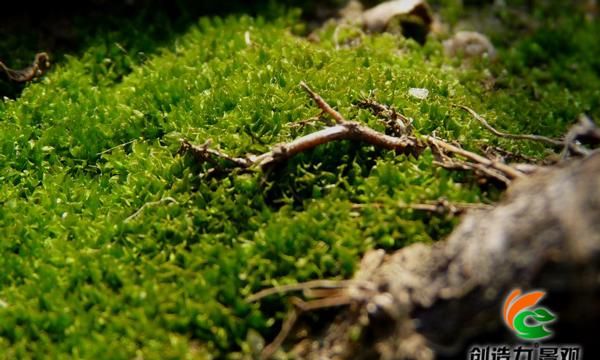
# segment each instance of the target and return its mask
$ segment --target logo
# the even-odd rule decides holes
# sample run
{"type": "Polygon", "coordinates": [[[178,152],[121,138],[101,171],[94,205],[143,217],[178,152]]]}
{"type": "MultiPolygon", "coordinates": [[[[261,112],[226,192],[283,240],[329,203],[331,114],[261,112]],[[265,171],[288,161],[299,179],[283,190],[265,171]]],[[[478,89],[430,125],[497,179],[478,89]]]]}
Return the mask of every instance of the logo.
{"type": "Polygon", "coordinates": [[[521,289],[515,289],[509,295],[505,301],[503,308],[503,317],[506,324],[518,337],[527,340],[538,340],[546,338],[552,335],[552,331],[548,330],[546,325],[556,320],[556,315],[549,311],[547,308],[536,306],[546,294],[544,291],[532,291],[521,295],[521,289]]]}
{"type": "Polygon", "coordinates": [[[502,316],[506,324],[519,338],[533,342],[526,344],[518,344],[514,345],[506,344],[478,344],[471,346],[468,355],[468,360],[582,360],[583,348],[577,344],[541,344],[535,341],[551,337],[552,331],[546,327],[557,319],[556,315],[546,308],[538,305],[545,296],[547,292],[537,290],[522,294],[521,289],[514,289],[505,300],[502,311],[502,316]]]}

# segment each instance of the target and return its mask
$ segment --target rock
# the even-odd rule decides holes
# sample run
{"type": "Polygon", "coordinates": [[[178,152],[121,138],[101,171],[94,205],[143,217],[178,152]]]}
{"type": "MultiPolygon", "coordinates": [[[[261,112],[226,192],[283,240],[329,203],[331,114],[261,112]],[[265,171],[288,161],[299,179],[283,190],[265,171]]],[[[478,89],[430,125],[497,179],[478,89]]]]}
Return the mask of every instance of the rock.
{"type": "Polygon", "coordinates": [[[459,31],[451,38],[443,42],[444,49],[447,56],[453,57],[458,56],[463,56],[467,58],[474,58],[486,56],[493,59],[496,55],[496,51],[490,40],[484,35],[480,33],[471,31],[459,31]]]}
{"type": "Polygon", "coordinates": [[[427,35],[431,29],[431,25],[433,21],[433,14],[431,9],[425,0],[396,0],[382,3],[366,11],[362,14],[362,23],[366,31],[371,32],[381,32],[389,30],[395,25],[399,25],[404,36],[413,38],[422,43],[424,42],[427,35]]]}

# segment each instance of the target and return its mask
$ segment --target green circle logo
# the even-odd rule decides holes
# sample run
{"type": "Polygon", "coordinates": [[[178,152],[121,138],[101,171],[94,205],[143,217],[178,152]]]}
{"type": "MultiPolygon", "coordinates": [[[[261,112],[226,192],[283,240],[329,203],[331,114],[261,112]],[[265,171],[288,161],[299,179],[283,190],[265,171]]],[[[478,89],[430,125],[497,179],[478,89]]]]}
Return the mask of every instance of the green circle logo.
{"type": "Polygon", "coordinates": [[[548,309],[544,307],[535,307],[547,293],[543,291],[532,291],[521,295],[521,289],[514,289],[505,300],[503,311],[503,319],[506,324],[516,335],[522,339],[531,341],[544,339],[552,336],[552,331],[547,328],[547,325],[555,321],[557,316],[548,309]]]}

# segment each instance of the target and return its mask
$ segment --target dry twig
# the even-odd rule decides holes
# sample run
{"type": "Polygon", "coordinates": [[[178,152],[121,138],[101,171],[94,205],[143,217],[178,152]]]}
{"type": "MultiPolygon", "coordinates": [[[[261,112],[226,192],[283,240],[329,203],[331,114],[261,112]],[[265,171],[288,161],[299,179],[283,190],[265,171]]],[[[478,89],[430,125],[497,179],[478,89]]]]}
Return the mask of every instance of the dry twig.
{"type": "Polygon", "coordinates": [[[265,297],[270,296],[276,294],[280,294],[297,291],[301,291],[309,289],[311,290],[318,289],[335,289],[342,288],[348,286],[349,281],[341,280],[315,280],[302,283],[287,285],[283,285],[265,289],[258,292],[248,297],[246,301],[250,302],[254,302],[259,300],[265,297]]]}
{"type": "Polygon", "coordinates": [[[124,147],[133,143],[137,141],[139,139],[134,139],[118,145],[117,145],[103,151],[96,154],[98,156],[108,153],[116,149],[124,147]]]}
{"type": "Polygon", "coordinates": [[[177,203],[179,202],[175,199],[171,197],[167,196],[167,197],[161,199],[157,201],[149,202],[148,202],[144,204],[136,211],[131,215],[124,220],[124,224],[132,220],[141,214],[147,207],[159,205],[166,202],[177,203]]]}
{"type": "MultiPolygon", "coordinates": [[[[443,154],[443,158],[449,159],[448,154],[465,158],[468,162],[463,163],[464,167],[476,169],[487,175],[508,184],[510,180],[525,176],[515,168],[501,162],[492,160],[449,143],[433,136],[426,136],[419,138],[409,135],[393,136],[384,134],[358,122],[345,119],[341,114],[332,107],[306,84],[303,81],[300,85],[315,102],[320,109],[334,120],[335,124],[296,139],[288,143],[276,145],[269,151],[260,155],[248,155],[244,158],[231,156],[223,152],[209,148],[209,141],[199,147],[183,140],[181,151],[185,153],[192,153],[201,161],[213,161],[213,158],[220,158],[229,161],[236,167],[245,169],[254,168],[265,168],[276,163],[286,160],[298,154],[333,141],[346,140],[361,141],[380,148],[419,155],[427,146],[438,153],[443,154]]],[[[453,158],[454,163],[459,161],[453,158]]]]}
{"type": "MultiPolygon", "coordinates": [[[[494,207],[490,205],[475,203],[453,203],[443,198],[436,201],[422,203],[410,204],[399,203],[391,205],[399,208],[419,211],[423,211],[443,215],[448,215],[455,216],[464,214],[467,210],[488,210],[494,207]]],[[[372,203],[368,204],[352,204],[352,210],[361,210],[367,208],[382,208],[386,206],[385,204],[377,203],[372,203]]]]}
{"type": "Polygon", "coordinates": [[[359,102],[358,105],[360,108],[369,109],[375,115],[383,119],[383,121],[386,127],[386,134],[394,136],[411,135],[413,130],[412,120],[397,111],[395,108],[381,104],[371,99],[366,99],[359,102]]]}
{"type": "Polygon", "coordinates": [[[462,105],[454,105],[457,107],[467,112],[474,118],[478,121],[487,129],[495,135],[501,137],[518,140],[528,140],[532,141],[543,142],[550,145],[557,146],[564,146],[564,141],[551,138],[539,135],[525,134],[514,134],[502,132],[496,129],[489,124],[485,118],[484,118],[472,109],[466,106],[462,105]]]}
{"type": "Polygon", "coordinates": [[[579,156],[589,156],[592,151],[581,146],[581,143],[596,145],[600,143],[600,130],[588,116],[584,115],[580,116],[577,124],[570,129],[564,140],[554,139],[540,135],[526,134],[513,134],[501,132],[493,127],[480,115],[472,109],[463,105],[454,105],[462,109],[470,114],[486,128],[495,135],[501,137],[518,140],[525,140],[541,142],[557,147],[564,147],[563,154],[563,158],[567,157],[571,154],[579,156]]]}
{"type": "Polygon", "coordinates": [[[209,138],[204,144],[200,145],[194,145],[190,143],[184,139],[181,146],[180,153],[190,153],[194,155],[198,160],[202,162],[207,161],[213,161],[213,157],[220,158],[228,161],[234,163],[237,167],[244,168],[244,169],[250,167],[252,164],[250,160],[245,158],[233,157],[221,151],[214,149],[208,147],[212,142],[209,138]]]}
{"type": "Polygon", "coordinates": [[[41,76],[50,66],[50,63],[48,54],[44,52],[35,55],[35,58],[31,66],[25,68],[21,70],[15,70],[8,67],[0,60],[0,70],[4,72],[9,79],[15,82],[27,82],[32,80],[37,77],[41,76]]]}
{"type": "Polygon", "coordinates": [[[351,280],[315,280],[296,284],[277,286],[262,290],[250,296],[246,300],[249,302],[254,302],[268,296],[296,291],[310,291],[312,296],[317,298],[316,300],[306,301],[296,297],[290,299],[294,307],[286,316],[280,331],[274,340],[264,348],[261,354],[261,358],[265,359],[269,359],[282,344],[288,336],[301,313],[314,310],[345,305],[349,304],[350,300],[345,290],[354,282],[351,280]]]}

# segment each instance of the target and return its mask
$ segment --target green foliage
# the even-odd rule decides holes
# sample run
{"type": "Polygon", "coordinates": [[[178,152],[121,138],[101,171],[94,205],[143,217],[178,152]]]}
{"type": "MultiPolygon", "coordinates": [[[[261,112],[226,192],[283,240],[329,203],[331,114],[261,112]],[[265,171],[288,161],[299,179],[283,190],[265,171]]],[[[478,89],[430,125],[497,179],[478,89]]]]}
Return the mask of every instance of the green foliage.
{"type": "Polygon", "coordinates": [[[496,139],[451,104],[465,104],[486,113],[494,124],[508,131],[560,135],[581,111],[598,112],[598,58],[581,58],[583,47],[589,56],[599,51],[587,29],[570,28],[576,40],[548,38],[540,31],[504,53],[506,63],[477,65],[470,69],[443,57],[441,44],[432,39],[422,48],[412,41],[388,35],[365,37],[357,47],[336,49],[330,28],[322,31],[320,44],[291,35],[300,26],[295,15],[271,21],[238,17],[203,19],[166,47],[140,62],[131,57],[143,48],[152,49],[151,39],[116,43],[115,34],[101,32],[84,53],[61,61],[44,80],[26,87],[19,99],[0,102],[0,350],[4,358],[74,358],[153,359],[210,358],[236,352],[251,354],[256,331],[269,340],[275,333],[288,305],[284,298],[276,296],[254,305],[243,299],[262,288],[318,278],[350,278],[362,253],[372,247],[395,249],[413,242],[432,242],[449,233],[455,221],[405,209],[398,205],[443,198],[459,202],[485,202],[497,199],[498,190],[479,187],[469,175],[450,173],[435,166],[429,151],[417,159],[349,142],[330,144],[300,155],[268,174],[206,174],[207,167],[177,153],[181,137],[200,144],[212,138],[213,145],[233,154],[257,153],[315,129],[288,126],[319,113],[297,85],[303,79],[342,113],[382,130],[379,120],[351,104],[371,94],[413,119],[418,133],[434,133],[478,151],[490,143],[539,157],[548,151],[536,144],[496,139]],[[582,86],[581,78],[556,70],[574,59],[581,60],[579,69],[594,80],[593,86],[582,86]],[[410,87],[424,87],[430,90],[430,98],[418,101],[407,94],[410,87]],[[496,72],[503,87],[488,91],[481,85],[496,72]],[[539,54],[555,51],[559,46],[563,55],[549,58],[539,54]],[[531,99],[529,88],[536,87],[543,98],[531,99]],[[351,204],[377,204],[356,210],[351,204]],[[244,33],[250,33],[251,45],[246,44],[244,33]]]}

